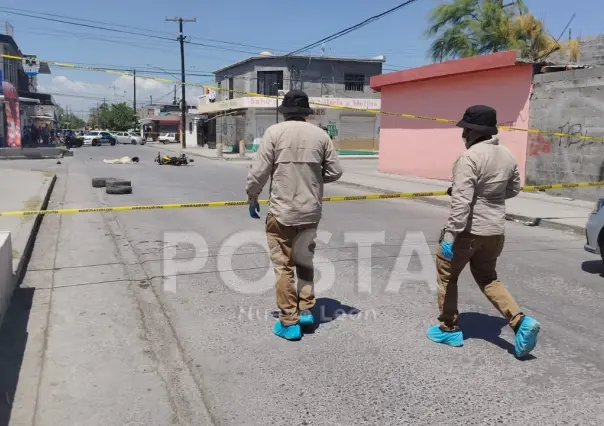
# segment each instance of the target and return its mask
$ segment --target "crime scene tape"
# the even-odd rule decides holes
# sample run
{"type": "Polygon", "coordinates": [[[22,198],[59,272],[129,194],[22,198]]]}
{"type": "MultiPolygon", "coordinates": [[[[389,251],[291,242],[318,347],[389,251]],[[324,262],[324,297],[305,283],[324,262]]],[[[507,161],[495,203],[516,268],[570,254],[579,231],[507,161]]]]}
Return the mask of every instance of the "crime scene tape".
{"type": "MultiPolygon", "coordinates": [[[[0,212],[0,217],[19,216],[63,214],[88,213],[101,213],[131,211],[154,210],[182,209],[191,208],[209,208],[224,207],[247,206],[249,201],[245,201],[223,201],[194,203],[147,205],[104,207],[37,210],[0,212]]],[[[374,200],[402,199],[441,196],[447,195],[447,191],[434,191],[430,192],[389,193],[385,194],[373,194],[354,196],[339,196],[323,197],[322,202],[332,202],[374,200]]],[[[574,188],[585,187],[604,186],[604,181],[590,182],[528,186],[521,187],[521,192],[552,189],[574,188]]],[[[259,200],[259,204],[269,204],[269,200],[259,200]]]]}
{"type": "MultiPolygon", "coordinates": [[[[402,118],[453,124],[459,122],[457,120],[402,113],[391,112],[373,109],[359,108],[315,102],[310,101],[310,104],[335,109],[370,113],[372,114],[393,116],[402,118]]],[[[579,140],[604,142],[604,137],[590,136],[548,131],[536,129],[527,129],[510,126],[497,126],[500,130],[509,131],[517,131],[535,134],[558,137],[571,137],[579,140]]],[[[102,68],[80,66],[72,63],[52,61],[38,59],[39,62],[44,62],[50,65],[62,68],[78,69],[88,71],[109,73],[114,75],[134,77],[133,73],[102,68]]],[[[230,92],[248,96],[268,98],[277,100],[283,97],[269,95],[265,95],[253,92],[241,91],[213,86],[199,84],[195,83],[185,82],[184,84],[188,86],[213,90],[219,92],[230,92]]],[[[182,82],[175,80],[136,74],[136,78],[147,79],[170,84],[182,84],[182,82]]],[[[15,60],[22,60],[27,58],[13,55],[0,54],[0,57],[15,60]]]]}

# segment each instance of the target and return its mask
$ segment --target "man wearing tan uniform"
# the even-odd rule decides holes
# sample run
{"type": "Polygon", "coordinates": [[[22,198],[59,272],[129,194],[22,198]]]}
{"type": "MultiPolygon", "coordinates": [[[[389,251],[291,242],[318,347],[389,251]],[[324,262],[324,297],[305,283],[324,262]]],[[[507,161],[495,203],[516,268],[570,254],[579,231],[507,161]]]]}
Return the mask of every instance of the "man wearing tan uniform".
{"type": "Polygon", "coordinates": [[[458,325],[458,277],[469,262],[471,274],[481,290],[498,311],[504,316],[515,333],[515,354],[519,359],[530,353],[536,347],[540,325],[536,320],[522,313],[517,303],[497,277],[496,264],[504,246],[505,200],[515,197],[520,191],[520,177],[517,163],[510,150],[499,144],[496,111],[488,106],[476,105],[467,109],[462,120],[456,124],[463,129],[462,138],[467,149],[456,161],[453,168],[453,181],[449,193],[451,200],[449,218],[440,238],[440,249],[436,256],[437,271],[439,316],[440,325],[427,329],[427,336],[430,340],[452,346],[463,346],[463,334],[458,325]]]}
{"type": "Polygon", "coordinates": [[[323,184],[337,181],[343,174],[336,151],[328,134],[319,127],[307,122],[306,118],[313,113],[307,96],[303,91],[292,90],[286,94],[279,109],[286,120],[267,128],[247,179],[247,189],[250,217],[258,218],[259,207],[258,198],[270,177],[270,204],[266,222],[266,234],[276,277],[276,298],[280,316],[274,327],[274,334],[288,340],[296,340],[302,338],[302,327],[314,324],[314,317],[310,310],[315,306],[313,261],[316,234],[322,211],[323,184]],[[297,276],[297,287],[294,278],[294,269],[297,276]]]}

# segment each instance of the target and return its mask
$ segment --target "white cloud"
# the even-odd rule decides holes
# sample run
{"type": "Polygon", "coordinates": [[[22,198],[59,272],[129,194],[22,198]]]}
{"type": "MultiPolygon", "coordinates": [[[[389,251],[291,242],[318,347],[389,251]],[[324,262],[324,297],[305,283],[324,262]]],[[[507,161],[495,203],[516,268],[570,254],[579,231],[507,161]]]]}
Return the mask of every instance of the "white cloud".
{"type": "MultiPolygon", "coordinates": [[[[84,80],[73,80],[62,74],[51,78],[38,85],[38,91],[43,92],[51,92],[59,104],[63,106],[68,106],[80,116],[87,116],[87,112],[105,98],[107,102],[126,102],[132,105],[134,89],[133,76],[120,76],[113,81],[105,84],[91,83],[84,80]]],[[[137,77],[136,83],[137,97],[137,106],[141,106],[149,103],[151,96],[154,103],[171,103],[174,97],[174,84],[167,83],[137,77]]],[[[187,104],[192,105],[197,105],[197,97],[202,94],[203,88],[187,86],[186,90],[187,104]]],[[[176,82],[176,97],[180,100],[181,88],[176,82]]]]}

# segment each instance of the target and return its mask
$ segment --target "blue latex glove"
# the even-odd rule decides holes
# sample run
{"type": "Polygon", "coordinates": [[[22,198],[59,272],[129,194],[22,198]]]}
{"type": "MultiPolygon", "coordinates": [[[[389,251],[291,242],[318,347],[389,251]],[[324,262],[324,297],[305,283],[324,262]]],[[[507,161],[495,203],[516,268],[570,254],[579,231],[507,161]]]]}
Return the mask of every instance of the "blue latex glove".
{"type": "Polygon", "coordinates": [[[441,252],[444,257],[448,260],[451,260],[453,257],[452,246],[453,248],[453,243],[444,241],[441,244],[441,252]]]}
{"type": "Polygon", "coordinates": [[[253,203],[249,204],[249,211],[250,217],[256,219],[260,219],[260,217],[258,214],[260,211],[260,207],[258,202],[253,203]]]}

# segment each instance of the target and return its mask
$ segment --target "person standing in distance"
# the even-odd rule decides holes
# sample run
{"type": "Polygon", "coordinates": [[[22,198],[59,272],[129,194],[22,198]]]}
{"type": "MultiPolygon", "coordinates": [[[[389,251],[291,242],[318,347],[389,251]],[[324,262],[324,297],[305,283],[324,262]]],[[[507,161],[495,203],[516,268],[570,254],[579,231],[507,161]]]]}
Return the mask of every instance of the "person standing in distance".
{"type": "Polygon", "coordinates": [[[314,325],[314,317],[311,310],[316,304],[314,292],[314,270],[313,261],[317,228],[322,215],[323,184],[338,181],[343,173],[336,151],[328,134],[319,127],[307,122],[307,117],[313,113],[307,96],[303,91],[293,90],[287,93],[278,109],[283,115],[285,120],[266,129],[262,141],[247,178],[247,191],[250,217],[260,219],[258,198],[270,177],[270,205],[265,224],[268,245],[276,277],[276,299],[280,314],[273,331],[278,336],[288,340],[299,340],[302,336],[302,327],[314,325]],[[294,278],[294,270],[297,277],[297,284],[294,278]]]}
{"type": "Polygon", "coordinates": [[[440,325],[427,329],[427,337],[432,341],[458,347],[463,345],[463,334],[458,325],[458,277],[469,262],[472,275],[484,294],[499,312],[504,316],[515,333],[515,354],[519,359],[529,354],[536,346],[540,325],[536,320],[523,314],[514,299],[497,277],[496,264],[504,246],[505,200],[515,197],[521,190],[518,163],[509,149],[499,144],[496,112],[492,107],[476,105],[467,109],[462,119],[456,126],[463,128],[462,138],[467,150],[459,156],[453,167],[453,177],[452,186],[449,190],[451,201],[449,219],[441,234],[440,249],[436,255],[437,277],[437,289],[440,325]]]}

